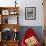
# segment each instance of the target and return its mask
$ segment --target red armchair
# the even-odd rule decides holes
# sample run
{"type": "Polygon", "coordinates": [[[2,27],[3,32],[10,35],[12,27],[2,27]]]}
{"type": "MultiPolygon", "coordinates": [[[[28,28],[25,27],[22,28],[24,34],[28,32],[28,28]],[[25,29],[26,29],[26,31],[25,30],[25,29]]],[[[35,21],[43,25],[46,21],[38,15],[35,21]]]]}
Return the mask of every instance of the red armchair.
{"type": "MultiPolygon", "coordinates": [[[[33,39],[32,36],[34,37],[34,40],[36,38],[36,44],[34,46],[41,46],[40,42],[37,40],[37,36],[36,33],[33,31],[33,29],[31,29],[31,28],[27,29],[27,31],[25,33],[24,37],[22,38],[21,46],[27,46],[28,42],[27,43],[24,41],[27,39],[29,40],[29,38],[32,38],[33,39]]],[[[30,44],[29,46],[31,46],[30,44]]],[[[31,43],[30,43],[31,44],[31,43]]]]}

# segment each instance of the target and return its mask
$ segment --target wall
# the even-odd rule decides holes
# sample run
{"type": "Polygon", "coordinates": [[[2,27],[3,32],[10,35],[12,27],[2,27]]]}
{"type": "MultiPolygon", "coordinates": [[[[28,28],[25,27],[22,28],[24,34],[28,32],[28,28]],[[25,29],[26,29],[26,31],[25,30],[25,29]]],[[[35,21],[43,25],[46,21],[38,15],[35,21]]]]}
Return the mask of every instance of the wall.
{"type": "MultiPolygon", "coordinates": [[[[19,18],[19,22],[20,26],[43,26],[43,11],[42,0],[34,0],[36,1],[32,0],[20,0],[22,1],[18,0],[17,0],[18,4],[17,7],[18,5],[20,9],[19,10],[19,16],[20,14],[19,18]],[[25,7],[36,7],[36,20],[25,20],[25,7]]],[[[0,6],[4,7],[5,5],[5,7],[8,6],[8,7],[11,6],[15,6],[15,5],[14,1],[16,0],[8,0],[10,1],[6,0],[0,0],[0,6]]]]}
{"type": "Polygon", "coordinates": [[[34,0],[36,1],[32,0],[26,0],[28,1],[24,0],[20,0],[22,1],[18,1],[21,3],[19,4],[21,8],[20,9],[20,16],[19,21],[20,20],[19,23],[20,21],[20,25],[25,26],[42,26],[43,24],[43,9],[42,11],[43,7],[42,4],[42,0],[34,0]],[[36,20],[25,20],[25,7],[36,7],[36,20]],[[21,21],[20,19],[20,18],[21,18],[21,21]]]}

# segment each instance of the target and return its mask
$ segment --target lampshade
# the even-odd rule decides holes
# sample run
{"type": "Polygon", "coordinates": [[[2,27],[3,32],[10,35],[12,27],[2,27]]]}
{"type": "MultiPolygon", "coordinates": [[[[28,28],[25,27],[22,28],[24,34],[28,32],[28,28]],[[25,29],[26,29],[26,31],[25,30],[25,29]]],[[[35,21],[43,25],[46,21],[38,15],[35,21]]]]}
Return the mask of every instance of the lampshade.
{"type": "Polygon", "coordinates": [[[14,32],[17,32],[17,29],[15,27],[14,32]]]}

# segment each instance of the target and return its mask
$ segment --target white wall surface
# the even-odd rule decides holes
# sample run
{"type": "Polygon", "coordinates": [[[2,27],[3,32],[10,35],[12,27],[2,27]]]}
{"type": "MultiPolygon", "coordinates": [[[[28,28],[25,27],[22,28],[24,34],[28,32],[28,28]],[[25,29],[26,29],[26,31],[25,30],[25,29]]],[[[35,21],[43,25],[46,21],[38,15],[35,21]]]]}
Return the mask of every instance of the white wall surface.
{"type": "MultiPolygon", "coordinates": [[[[44,15],[43,17],[43,11],[42,0],[17,0],[19,8],[19,16],[20,14],[19,18],[19,22],[20,26],[43,26],[43,19],[44,15]],[[25,20],[25,7],[36,7],[36,20],[25,20]]],[[[6,6],[5,7],[9,6],[7,7],[11,6],[15,6],[15,5],[14,1],[16,0],[0,0],[0,6],[2,7],[6,6]]]]}

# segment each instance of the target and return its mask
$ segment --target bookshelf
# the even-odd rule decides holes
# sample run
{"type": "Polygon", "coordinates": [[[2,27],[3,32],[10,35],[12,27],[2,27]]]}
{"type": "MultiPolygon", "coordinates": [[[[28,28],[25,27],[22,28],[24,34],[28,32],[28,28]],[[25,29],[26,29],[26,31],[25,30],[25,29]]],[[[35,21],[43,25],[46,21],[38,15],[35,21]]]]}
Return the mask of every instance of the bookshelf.
{"type": "Polygon", "coordinates": [[[0,46],[18,46],[19,39],[16,40],[16,38],[14,38],[16,33],[16,37],[18,35],[18,31],[19,31],[19,23],[18,23],[18,18],[19,18],[19,7],[0,7],[0,36],[1,38],[0,38],[0,46]],[[11,32],[14,34],[14,37],[12,36],[12,34],[9,33],[9,35],[8,35],[8,31],[11,32]],[[10,38],[9,36],[11,35],[12,37],[10,37],[14,39],[6,40],[10,38]],[[6,37],[3,39],[2,35],[4,35],[6,37]],[[4,35],[4,32],[6,32],[6,34],[7,36],[4,35]],[[8,36],[9,38],[6,38],[8,36]],[[5,41],[4,39],[6,39],[5,41]],[[11,17],[11,18],[10,18],[11,17]]]}

